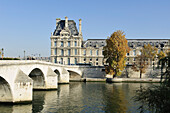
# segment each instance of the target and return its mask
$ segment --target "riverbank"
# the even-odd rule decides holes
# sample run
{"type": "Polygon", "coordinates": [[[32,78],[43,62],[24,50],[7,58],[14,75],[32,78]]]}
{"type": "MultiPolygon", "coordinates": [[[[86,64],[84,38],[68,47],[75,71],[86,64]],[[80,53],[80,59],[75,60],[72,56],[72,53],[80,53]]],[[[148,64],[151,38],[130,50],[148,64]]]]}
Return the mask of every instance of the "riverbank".
{"type": "Polygon", "coordinates": [[[138,78],[82,78],[79,80],[72,80],[69,82],[102,82],[117,83],[123,83],[121,82],[128,83],[159,83],[160,81],[160,79],[158,78],[140,78],[142,79],[138,78]]]}
{"type": "Polygon", "coordinates": [[[139,83],[159,83],[160,81],[160,79],[156,78],[140,78],[142,79],[138,78],[107,78],[106,81],[112,83],[118,83],[122,82],[129,83],[127,82],[136,83],[134,82],[139,83]]]}

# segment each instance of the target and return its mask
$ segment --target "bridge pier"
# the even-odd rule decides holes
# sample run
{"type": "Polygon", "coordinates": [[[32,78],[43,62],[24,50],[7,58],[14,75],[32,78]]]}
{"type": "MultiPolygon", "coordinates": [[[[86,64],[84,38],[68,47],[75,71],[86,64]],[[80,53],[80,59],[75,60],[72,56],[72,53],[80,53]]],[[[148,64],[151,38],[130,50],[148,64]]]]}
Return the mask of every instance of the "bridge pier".
{"type": "Polygon", "coordinates": [[[57,89],[58,87],[58,75],[50,68],[48,68],[46,79],[46,87],[44,88],[49,89],[57,89]]]}
{"type": "Polygon", "coordinates": [[[32,93],[33,83],[32,79],[31,79],[23,72],[19,69],[18,68],[18,72],[16,78],[14,82],[13,91],[13,102],[16,103],[24,103],[31,102],[32,100],[32,93]]]}
{"type": "MultiPolygon", "coordinates": [[[[4,78],[8,75],[5,75],[3,72],[3,77],[2,75],[1,77],[0,83],[1,81],[0,88],[0,102],[15,103],[30,103],[32,100],[32,93],[33,83],[32,79],[31,79],[24,73],[19,69],[14,69],[16,70],[9,70],[14,73],[9,76],[12,76],[10,77],[15,76],[14,80],[10,80],[12,81],[10,83],[8,79],[3,79],[2,78],[2,77],[4,78]]],[[[9,69],[5,70],[6,71],[9,69]]]]}
{"type": "Polygon", "coordinates": [[[61,71],[60,77],[58,81],[59,84],[69,83],[69,73],[66,69],[62,68],[61,71]]]}

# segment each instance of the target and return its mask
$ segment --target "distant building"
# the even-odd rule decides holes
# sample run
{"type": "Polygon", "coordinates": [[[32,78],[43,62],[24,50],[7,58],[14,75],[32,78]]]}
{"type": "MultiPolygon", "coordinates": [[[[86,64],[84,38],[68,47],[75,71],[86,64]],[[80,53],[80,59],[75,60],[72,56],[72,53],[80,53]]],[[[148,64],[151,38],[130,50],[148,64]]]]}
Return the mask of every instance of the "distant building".
{"type": "MultiPolygon", "coordinates": [[[[71,65],[80,64],[90,64],[96,66],[103,66],[104,64],[103,48],[106,44],[105,39],[88,39],[87,41],[83,41],[83,38],[81,28],[81,19],[79,19],[79,32],[77,29],[76,24],[73,20],[69,20],[66,16],[65,19],[66,20],[56,19],[56,27],[55,31],[51,34],[51,62],[56,63],[71,65]]],[[[144,45],[145,44],[152,44],[150,45],[155,46],[158,48],[158,52],[160,52],[160,50],[164,51],[169,49],[170,41],[170,39],[126,39],[128,40],[128,44],[131,49],[131,50],[127,55],[127,64],[131,64],[135,62],[135,58],[139,53],[140,55],[140,50],[144,45]]],[[[153,66],[158,60],[157,57],[153,62],[153,66]]]]}

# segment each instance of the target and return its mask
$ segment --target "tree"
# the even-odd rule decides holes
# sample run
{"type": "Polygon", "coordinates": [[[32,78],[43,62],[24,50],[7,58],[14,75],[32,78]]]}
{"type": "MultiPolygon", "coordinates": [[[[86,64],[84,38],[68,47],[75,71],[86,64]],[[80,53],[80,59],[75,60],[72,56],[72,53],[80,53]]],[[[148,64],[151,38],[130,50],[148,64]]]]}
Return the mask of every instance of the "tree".
{"type": "Polygon", "coordinates": [[[150,63],[152,66],[152,61],[155,57],[157,53],[157,48],[153,46],[152,47],[149,43],[148,45],[144,45],[144,46],[141,51],[141,55],[138,55],[136,58],[136,62],[132,65],[132,69],[137,72],[139,71],[140,73],[140,78],[142,78],[142,73],[146,73],[145,72],[149,65],[150,63]]]}
{"type": "Polygon", "coordinates": [[[145,72],[148,67],[148,58],[146,58],[146,56],[142,54],[140,55],[138,55],[136,59],[136,62],[132,65],[132,69],[137,72],[139,71],[140,73],[140,78],[142,78],[142,73],[146,73],[145,72]]]}
{"type": "Polygon", "coordinates": [[[164,75],[166,75],[165,81],[162,84],[158,85],[153,85],[147,88],[145,88],[141,87],[140,89],[136,90],[136,95],[133,99],[138,102],[142,102],[143,104],[138,108],[142,111],[140,112],[144,112],[149,109],[150,110],[152,110],[152,112],[159,113],[168,113],[170,110],[170,100],[169,102],[170,98],[170,52],[168,52],[166,57],[162,58],[163,62],[165,62],[166,65],[162,65],[165,66],[166,72],[165,70],[164,75]],[[145,108],[144,110],[142,109],[145,108]]]}
{"type": "MultiPolygon", "coordinates": [[[[159,62],[158,62],[158,66],[161,65],[161,79],[160,82],[162,82],[163,76],[165,76],[165,78],[167,78],[167,75],[166,72],[170,71],[170,67],[169,68],[170,64],[169,63],[170,63],[170,52],[167,52],[167,56],[164,56],[164,57],[160,57],[159,62]],[[163,73],[163,69],[165,68],[166,69],[166,72],[165,73],[163,73]]],[[[170,73],[170,72],[169,72],[170,73]]]]}
{"type": "Polygon", "coordinates": [[[158,65],[158,66],[161,65],[161,80],[160,80],[162,83],[163,73],[163,69],[165,65],[165,58],[164,60],[165,56],[165,54],[162,50],[161,52],[157,54],[159,60],[158,65]]]}
{"type": "Polygon", "coordinates": [[[105,66],[105,70],[107,74],[113,75],[113,77],[114,77],[121,74],[121,72],[124,68],[126,65],[125,63],[126,53],[128,53],[130,49],[128,46],[127,41],[125,37],[125,35],[123,31],[119,30],[115,32],[109,37],[106,40],[107,45],[104,48],[104,58],[106,59],[106,63],[109,65],[105,66]]]}
{"type": "Polygon", "coordinates": [[[152,46],[149,44],[148,45],[144,45],[144,47],[141,51],[142,54],[147,57],[150,62],[148,63],[153,64],[151,63],[154,58],[156,57],[158,49],[156,47],[152,46]]]}
{"type": "Polygon", "coordinates": [[[165,57],[165,53],[163,51],[159,51],[161,52],[157,54],[159,60],[165,57]]]}

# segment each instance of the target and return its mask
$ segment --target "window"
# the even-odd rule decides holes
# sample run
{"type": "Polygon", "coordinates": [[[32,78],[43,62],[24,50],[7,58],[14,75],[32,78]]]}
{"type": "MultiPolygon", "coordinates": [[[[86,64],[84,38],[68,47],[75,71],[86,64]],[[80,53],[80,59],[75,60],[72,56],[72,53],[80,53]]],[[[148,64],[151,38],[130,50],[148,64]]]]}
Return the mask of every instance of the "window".
{"type": "Polygon", "coordinates": [[[70,65],[70,58],[68,58],[68,65],[70,65]]]}
{"type": "Polygon", "coordinates": [[[127,61],[129,61],[129,58],[127,58],[127,61]]]}
{"type": "Polygon", "coordinates": [[[84,61],[86,61],[86,58],[84,58],[84,61]]]}
{"type": "Polygon", "coordinates": [[[98,62],[96,62],[96,65],[98,65],[98,62]]]}
{"type": "Polygon", "coordinates": [[[61,64],[63,64],[63,58],[61,58],[61,64]]]}
{"type": "Polygon", "coordinates": [[[57,63],[57,58],[54,58],[54,63],[57,63]]]}
{"type": "Polygon", "coordinates": [[[55,40],[54,45],[57,46],[57,42],[55,40]]]}
{"type": "Polygon", "coordinates": [[[159,49],[158,52],[159,53],[162,51],[159,49]]]}
{"type": "Polygon", "coordinates": [[[75,58],[75,64],[77,64],[77,58],[75,58]]]}
{"type": "Polygon", "coordinates": [[[70,56],[70,49],[68,49],[68,56],[70,56]]]}
{"type": "Polygon", "coordinates": [[[98,58],[96,58],[96,61],[98,61],[98,58]]]}
{"type": "Polygon", "coordinates": [[[90,50],[90,55],[92,55],[92,50],[90,50]]]}
{"type": "Polygon", "coordinates": [[[136,50],[133,50],[133,55],[136,56],[136,50]]]}
{"type": "Polygon", "coordinates": [[[63,41],[61,41],[61,47],[65,46],[63,45],[63,41]]]}
{"type": "Polygon", "coordinates": [[[135,61],[135,58],[133,58],[133,61],[135,61]]]}
{"type": "Polygon", "coordinates": [[[90,61],[92,61],[92,58],[90,58],[90,61]]]}
{"type": "Polygon", "coordinates": [[[68,47],[70,47],[70,41],[68,41],[68,47]]]}
{"type": "Polygon", "coordinates": [[[129,53],[127,53],[127,56],[129,56],[129,53]]]}
{"type": "Polygon", "coordinates": [[[57,55],[57,49],[55,49],[55,53],[53,54],[57,55]]]}
{"type": "Polygon", "coordinates": [[[86,51],[85,49],[83,55],[86,55],[86,51]]]}
{"type": "Polygon", "coordinates": [[[75,49],[75,55],[77,55],[77,49],[75,49]]]}
{"type": "Polygon", "coordinates": [[[62,48],[61,50],[61,54],[63,57],[64,53],[64,50],[62,48]]]}
{"type": "Polygon", "coordinates": [[[99,53],[98,49],[97,51],[96,49],[96,55],[100,54],[99,53]]]}
{"type": "Polygon", "coordinates": [[[77,41],[75,41],[75,46],[77,46],[77,41]]]}

